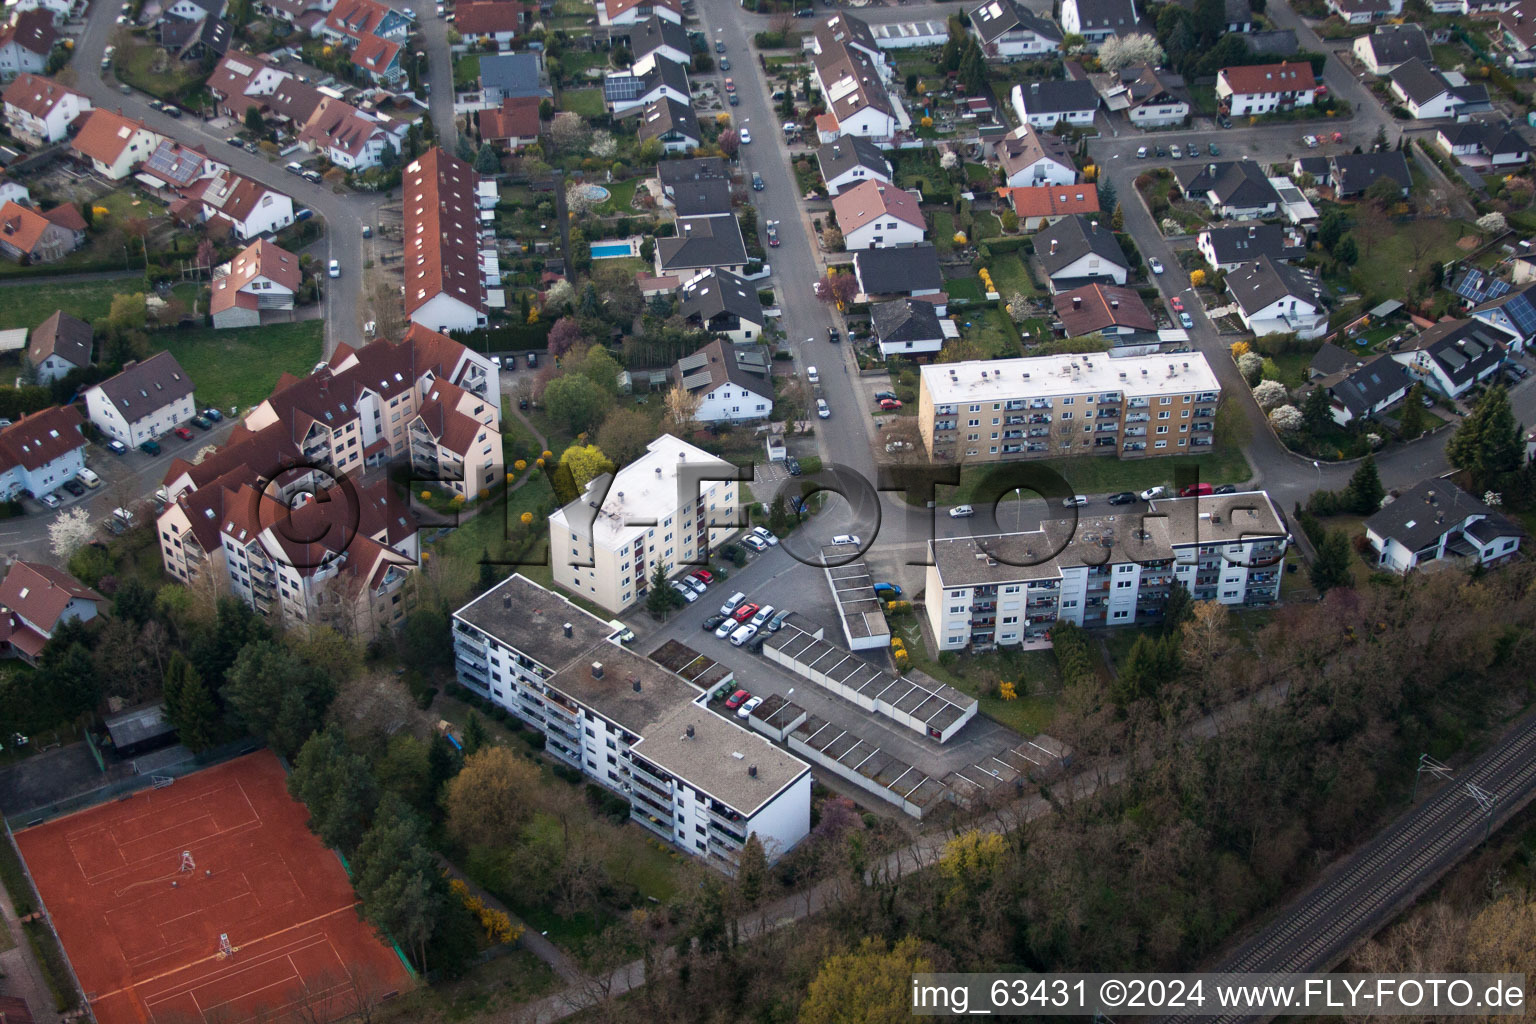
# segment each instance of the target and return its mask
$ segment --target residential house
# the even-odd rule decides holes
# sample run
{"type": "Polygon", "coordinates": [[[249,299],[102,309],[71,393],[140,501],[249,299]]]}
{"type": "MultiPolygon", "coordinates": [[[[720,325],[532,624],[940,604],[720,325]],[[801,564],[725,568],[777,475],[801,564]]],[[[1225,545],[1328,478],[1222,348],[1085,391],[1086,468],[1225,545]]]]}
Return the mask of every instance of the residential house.
{"type": "Polygon", "coordinates": [[[1003,187],[997,192],[1004,197],[1019,218],[1019,228],[1027,233],[1033,233],[1067,216],[1098,214],[1100,212],[1096,184],[1087,183],[1079,185],[1044,186],[1017,188],[1003,187]]]}
{"type": "Polygon", "coordinates": [[[93,330],[89,324],[59,309],[32,331],[27,347],[27,362],[36,374],[39,384],[47,384],[64,377],[72,370],[85,368],[93,364],[93,330]]]}
{"type": "Polygon", "coordinates": [[[538,142],[542,131],[539,109],[541,101],[533,96],[515,99],[504,99],[499,107],[480,111],[477,115],[481,139],[506,148],[510,152],[515,153],[538,142]]]}
{"type": "Polygon", "coordinates": [[[1412,177],[1404,153],[1396,150],[1359,154],[1341,153],[1330,157],[1330,180],[1338,198],[1345,199],[1361,196],[1380,179],[1387,179],[1393,183],[1401,197],[1406,198],[1413,187],[1412,177]]]}
{"type": "Polygon", "coordinates": [[[915,193],[872,180],[867,180],[837,194],[832,201],[833,211],[848,250],[915,244],[926,240],[926,223],[920,208],[920,197],[915,193]]]}
{"type": "Polygon", "coordinates": [[[932,355],[940,351],[946,338],[959,336],[952,321],[942,321],[934,304],[921,299],[901,298],[875,304],[870,310],[872,324],[882,357],[898,356],[908,358],[932,355]]]}
{"type": "Polygon", "coordinates": [[[663,57],[655,57],[644,72],[637,72],[632,68],[627,71],[610,73],[604,80],[604,98],[610,112],[619,115],[665,98],[669,98],[683,105],[691,105],[691,90],[685,66],[663,57]]]}
{"type": "Polygon", "coordinates": [[[658,16],[654,16],[632,28],[626,38],[633,60],[633,66],[638,66],[641,72],[645,71],[653,59],[659,56],[685,66],[691,64],[693,53],[687,30],[679,23],[658,16]]]}
{"type": "Polygon", "coordinates": [[[1313,105],[1317,84],[1310,62],[1302,61],[1263,65],[1252,65],[1223,68],[1217,73],[1216,96],[1234,117],[1258,115],[1313,105]]]}
{"type": "Polygon", "coordinates": [[[361,172],[381,165],[386,150],[396,153],[400,152],[408,125],[403,122],[387,121],[344,101],[325,97],[298,134],[298,140],[312,152],[322,153],[332,164],[353,172],[361,172]]]}
{"type": "Polygon", "coordinates": [[[514,39],[528,31],[538,18],[537,7],[512,0],[465,0],[455,6],[455,20],[452,27],[467,40],[489,40],[501,51],[510,47],[514,39]]]}
{"type": "Polygon", "coordinates": [[[694,417],[699,423],[730,423],[771,418],[774,399],[774,389],[767,351],[759,345],[739,346],[716,339],[696,352],[678,361],[673,372],[678,386],[699,401],[694,417]]]}
{"type": "MultiPolygon", "coordinates": [[[[1223,26],[1222,32],[1247,34],[1253,32],[1255,23],[1253,9],[1248,0],[1224,0],[1222,16],[1223,26]]],[[[1179,6],[1193,13],[1198,5],[1194,0],[1178,0],[1179,6]]]]}
{"type": "Polygon", "coordinates": [[[739,224],[734,216],[724,215],[681,217],[676,218],[676,236],[656,238],[654,257],[657,277],[676,275],[685,280],[695,276],[696,272],[711,269],[722,269],[735,274],[743,273],[749,260],[739,224]]]}
{"type": "Polygon", "coordinates": [[[1452,564],[1490,568],[1516,558],[1524,532],[1495,510],[1446,479],[1433,478],[1423,481],[1392,499],[1365,521],[1365,537],[1377,554],[1377,567],[1402,574],[1440,560],[1452,564]]]}
{"type": "Polygon", "coordinates": [[[865,22],[840,12],[817,23],[811,42],[815,85],[822,95],[837,134],[867,137],[879,141],[891,140],[900,131],[908,129],[911,123],[906,111],[890,94],[888,84],[892,72],[865,22]]]}
{"type": "Polygon", "coordinates": [[[447,381],[431,380],[422,383],[418,408],[407,429],[410,440],[411,466],[418,479],[432,480],[451,496],[468,501],[489,496],[489,489],[505,477],[498,413],[489,407],[484,397],[447,381]]]}
{"type": "Polygon", "coordinates": [[[1197,353],[1115,357],[1097,353],[933,364],[921,367],[917,420],[927,453],[933,461],[991,462],[1098,454],[1132,458],[1183,453],[1213,444],[1215,415],[1221,388],[1205,357],[1197,353]]]}
{"type": "MultiPolygon", "coordinates": [[[[481,266],[478,189],[481,176],[468,164],[435,147],[404,168],[405,290],[405,313],[412,322],[434,331],[472,330],[487,325],[489,312],[488,271],[481,266]]],[[[494,282],[499,284],[499,269],[494,282]]]]}
{"type": "Polygon", "coordinates": [[[1441,126],[1437,131],[1435,141],[1443,151],[1461,163],[1480,171],[1492,171],[1524,165],[1530,159],[1529,144],[1506,123],[1498,124],[1471,121],[1441,126]]]}
{"type": "Polygon", "coordinates": [[[17,560],[12,563],[0,588],[0,656],[16,658],[35,666],[45,646],[59,626],[70,621],[90,621],[103,611],[108,599],[61,570],[41,563],[17,560]]]}
{"type": "Polygon", "coordinates": [[[1397,67],[1389,76],[1389,88],[1392,95],[1409,113],[1412,118],[1421,120],[1451,117],[1463,118],[1474,112],[1492,109],[1486,86],[1466,83],[1458,74],[1459,82],[1424,61],[1414,58],[1397,67]]]}
{"type": "Polygon", "coordinates": [[[1388,355],[1378,355],[1361,362],[1349,361],[1344,368],[1315,380],[1315,386],[1324,388],[1330,396],[1330,412],[1333,420],[1341,426],[1373,418],[1404,399],[1417,381],[1403,367],[1388,355]]]}
{"type": "Polygon", "coordinates": [[[680,0],[598,0],[596,7],[599,26],[637,25],[653,17],[657,17],[679,24],[684,20],[680,0]]]}
{"type": "Polygon", "coordinates": [[[1467,310],[1467,316],[1499,329],[1510,337],[1504,342],[1512,352],[1521,353],[1529,349],[1536,336],[1536,283],[1527,280],[1501,295],[1473,306],[1467,310]]]}
{"type": "Polygon", "coordinates": [[[711,269],[698,274],[686,281],[679,291],[680,313],[689,323],[709,332],[723,336],[735,343],[754,343],[760,339],[766,319],[755,285],[728,271],[711,269]]]}
{"type": "Polygon", "coordinates": [[[164,435],[192,418],[196,411],[193,402],[193,383],[170,352],[160,352],[142,361],[129,360],[117,375],[91,387],[85,393],[88,418],[101,432],[131,447],[164,435]]]}
{"type": "Polygon", "coordinates": [[[339,0],[320,25],[320,33],[326,40],[349,49],[351,64],[367,73],[376,84],[395,85],[405,74],[400,59],[400,53],[409,35],[411,19],[375,0],[339,0]]]}
{"type": "Polygon", "coordinates": [[[1401,14],[1404,0],[1327,0],[1327,7],[1349,25],[1360,25],[1383,20],[1401,14]]]}
{"type": "Polygon", "coordinates": [[[46,71],[48,59],[58,40],[53,14],[44,8],[13,12],[9,21],[0,27],[0,79],[8,80],[22,73],[40,74],[46,71]]]}
{"type": "Polygon", "coordinates": [[[855,298],[856,302],[872,302],[904,297],[922,298],[935,304],[942,316],[946,304],[942,274],[936,249],[931,242],[913,246],[858,250],[855,254],[853,267],[859,290],[855,298]]]}
{"type": "Polygon", "coordinates": [[[191,20],[170,16],[163,16],[156,26],[159,46],[183,61],[199,61],[209,56],[218,57],[227,52],[233,40],[234,25],[220,17],[204,15],[191,20]]]}
{"type": "Polygon", "coordinates": [[[994,143],[993,149],[1005,177],[1005,184],[1011,187],[1023,187],[1045,185],[1073,185],[1077,179],[1077,170],[1066,142],[1059,136],[1041,133],[1026,123],[1006,137],[994,143]]]}
{"type": "Polygon", "coordinates": [[[658,164],[657,175],[664,197],[671,206],[674,218],[683,218],[732,215],[731,171],[725,160],[719,157],[665,160],[658,164]]]}
{"type": "Polygon", "coordinates": [[[1357,37],[1352,51],[1357,61],[1370,73],[1379,76],[1387,75],[1409,60],[1417,59],[1426,64],[1433,63],[1429,41],[1422,27],[1414,23],[1378,25],[1370,34],[1357,37]]]}
{"type": "Polygon", "coordinates": [[[480,57],[479,80],[483,102],[491,106],[496,106],[506,99],[546,99],[552,97],[552,93],[545,81],[545,68],[542,54],[536,52],[489,54],[480,57]]]}
{"type": "Polygon", "coordinates": [[[882,150],[868,139],[860,136],[842,136],[832,142],[821,145],[817,151],[818,164],[829,195],[835,196],[867,179],[884,184],[892,184],[894,174],[892,166],[882,150]]]}
{"type": "Polygon", "coordinates": [[[124,116],[118,112],[97,108],[89,112],[84,123],[70,145],[77,157],[86,162],[100,175],[114,181],[123,180],[160,145],[164,137],[150,129],[142,122],[124,116]]]}
{"type": "Polygon", "coordinates": [[[1493,16],[1501,32],[1494,42],[1505,53],[1504,62],[1509,72],[1528,73],[1536,68],[1536,5],[1530,0],[1521,0],[1507,10],[1501,10],[1493,16]]]}
{"type": "Polygon", "coordinates": [[[187,197],[199,204],[199,219],[204,222],[212,221],[228,224],[233,236],[248,243],[261,235],[273,233],[295,222],[292,198],[255,181],[230,172],[222,172],[203,180],[187,197]]]}
{"type": "Polygon", "coordinates": [[[704,690],[618,644],[614,626],[518,574],[453,613],[453,645],[459,682],[543,734],[543,750],[610,790],[629,806],[633,823],[713,867],[733,872],[745,841],[755,835],[772,864],[810,833],[811,767],[759,735],[699,705],[704,690]]]}
{"type": "Polygon", "coordinates": [[[703,136],[697,117],[690,105],[676,101],[669,96],[664,96],[638,109],[637,135],[642,142],[654,139],[658,141],[664,153],[682,153],[700,147],[703,136]]]}
{"type": "Polygon", "coordinates": [[[1190,113],[1189,96],[1183,77],[1172,72],[1145,64],[1122,68],[1118,72],[1092,75],[1090,79],[1108,111],[1125,113],[1132,125],[1143,129],[1184,124],[1190,113]]]}
{"type": "Polygon", "coordinates": [[[1101,283],[1125,285],[1129,274],[1129,262],[1112,233],[1095,219],[1074,216],[1062,219],[1034,236],[1034,247],[1036,255],[1047,274],[1050,291],[1054,294],[1090,284],[1101,283]]]}
{"type": "Polygon", "coordinates": [[[263,239],[252,244],[216,272],[211,288],[210,311],[215,328],[259,326],[263,321],[263,312],[284,311],[291,315],[302,276],[298,257],[263,239]]]}
{"type": "Polygon", "coordinates": [[[1068,337],[1081,337],[1098,334],[1111,339],[1155,333],[1157,326],[1155,320],[1138,293],[1133,289],[1113,285],[1093,284],[1056,294],[1053,299],[1056,314],[1068,337]]]}
{"type": "Polygon", "coordinates": [[[229,170],[228,164],[212,159],[200,149],[183,145],[166,137],[148,156],[134,177],[138,183],[167,202],[172,202],[185,192],[198,186],[201,180],[229,170]]]}
{"type": "Polygon", "coordinates": [[[1249,160],[1241,160],[1177,166],[1175,170],[1175,177],[1187,198],[1204,202],[1221,218],[1234,220],[1263,218],[1275,215],[1280,207],[1281,197],[1256,162],[1249,160]]]}
{"type": "Polygon", "coordinates": [[[29,189],[18,182],[7,180],[0,180],[0,205],[8,201],[12,201],[24,206],[30,207],[32,203],[29,189]]]}
{"type": "Polygon", "coordinates": [[[318,34],[320,25],[330,11],[335,6],[336,0],[257,0],[256,7],[258,12],[268,17],[283,21],[295,26],[308,35],[318,34]]]}
{"type": "Polygon", "coordinates": [[[1306,255],[1306,239],[1304,233],[1298,229],[1270,223],[1261,223],[1238,226],[1207,227],[1197,236],[1197,249],[1211,267],[1223,273],[1229,273],[1261,256],[1266,256],[1277,262],[1292,262],[1306,255]]]}
{"type": "Polygon", "coordinates": [[[85,439],[80,429],[82,421],[77,407],[73,405],[51,407],[28,415],[0,429],[0,498],[10,501],[23,491],[36,496],[52,492],[84,468],[85,439]]]}
{"type": "Polygon", "coordinates": [[[1099,96],[1092,83],[1085,80],[1046,80],[1013,85],[1011,101],[1019,122],[1040,130],[1051,130],[1060,122],[1085,125],[1091,124],[1099,106],[1099,96]]]}
{"type": "Polygon", "coordinates": [[[68,204],[43,213],[8,200],[0,208],[0,255],[12,260],[42,263],[56,261],[80,246],[85,234],[85,224],[78,210],[68,204]]]}
{"type": "Polygon", "coordinates": [[[1320,287],[1312,276],[1291,265],[1262,255],[1227,275],[1226,287],[1237,305],[1239,317],[1247,328],[1257,336],[1294,332],[1302,339],[1318,338],[1327,330],[1327,314],[1320,297],[1320,287]]]}
{"type": "Polygon", "coordinates": [[[1133,0],[1063,0],[1060,10],[1060,23],[1065,33],[1083,36],[1090,46],[1096,47],[1112,36],[1135,34],[1138,30],[1138,16],[1133,0]]]}
{"type": "MultiPolygon", "coordinates": [[[[216,102],[216,112],[221,116],[243,122],[250,107],[255,107],[265,115],[269,108],[270,98],[282,88],[297,83],[293,76],[280,68],[266,55],[257,56],[244,51],[236,50],[226,53],[207,80],[206,86],[216,102]]],[[[314,93],[314,101],[301,116],[293,119],[302,126],[321,98],[316,90],[304,90],[314,93]]]]}
{"type": "Polygon", "coordinates": [[[1300,52],[1300,45],[1294,29],[1277,29],[1273,30],[1253,31],[1247,33],[1244,40],[1252,53],[1263,56],[1282,58],[1293,57],[1300,52]]]}
{"type": "Polygon", "coordinates": [[[1479,382],[1493,376],[1499,369],[1512,345],[1510,336],[1481,319],[1442,320],[1406,342],[1392,357],[1428,386],[1446,397],[1458,398],[1479,382]]]}
{"type": "Polygon", "coordinates": [[[1064,33],[1047,19],[1036,15],[1014,0],[987,0],[970,13],[970,29],[987,56],[1010,60],[1035,57],[1059,52],[1064,33]]]}
{"type": "Polygon", "coordinates": [[[72,125],[92,108],[91,100],[84,95],[46,78],[29,73],[21,73],[7,86],[3,94],[5,123],[12,135],[33,146],[40,146],[65,139],[72,125]]]}
{"type": "Polygon", "coordinates": [[[703,564],[738,527],[738,471],[733,465],[671,435],[664,434],[649,443],[645,454],[610,476],[598,477],[585,493],[551,515],[548,524],[554,583],[615,614],[644,599],[658,566],[664,576],[678,568],[703,564]]]}

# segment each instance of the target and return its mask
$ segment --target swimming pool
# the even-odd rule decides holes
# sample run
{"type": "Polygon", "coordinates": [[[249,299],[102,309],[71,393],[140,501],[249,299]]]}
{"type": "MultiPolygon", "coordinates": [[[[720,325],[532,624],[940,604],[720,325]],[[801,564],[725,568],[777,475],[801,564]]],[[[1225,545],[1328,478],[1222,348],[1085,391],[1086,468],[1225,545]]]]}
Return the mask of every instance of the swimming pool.
{"type": "Polygon", "coordinates": [[[590,251],[592,259],[615,258],[624,258],[638,255],[638,243],[635,238],[615,240],[611,239],[593,242],[590,247],[590,251]]]}

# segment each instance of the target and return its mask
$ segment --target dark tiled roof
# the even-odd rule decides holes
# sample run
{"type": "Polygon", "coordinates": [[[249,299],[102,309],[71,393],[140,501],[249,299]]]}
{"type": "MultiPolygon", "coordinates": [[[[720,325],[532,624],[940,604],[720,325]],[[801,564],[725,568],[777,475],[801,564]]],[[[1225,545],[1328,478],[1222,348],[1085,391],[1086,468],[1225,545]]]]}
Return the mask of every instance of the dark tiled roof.
{"type": "Polygon", "coordinates": [[[871,316],[876,333],[883,343],[942,340],[943,334],[937,312],[932,303],[905,298],[877,304],[871,307],[871,316]]]}
{"type": "Polygon", "coordinates": [[[1440,73],[1423,60],[1411,59],[1395,69],[1388,77],[1402,92],[1409,100],[1422,105],[1450,89],[1440,73]]]}
{"type": "Polygon", "coordinates": [[[890,163],[881,149],[868,139],[857,136],[842,136],[832,142],[824,144],[817,149],[817,157],[824,180],[830,181],[853,168],[862,166],[878,175],[887,181],[891,181],[892,169],[890,163]]]}
{"type": "Polygon", "coordinates": [[[51,355],[56,355],[77,367],[91,365],[93,330],[89,324],[71,315],[59,310],[46,319],[31,335],[27,356],[34,366],[40,364],[51,355]]]}
{"type": "Polygon", "coordinates": [[[942,273],[938,260],[936,248],[930,242],[919,245],[860,250],[856,252],[854,262],[857,276],[865,293],[879,295],[937,289],[942,286],[942,273]]]}
{"type": "Polygon", "coordinates": [[[1449,379],[1458,386],[1474,379],[1491,365],[1503,359],[1508,335],[1479,320],[1455,320],[1437,323],[1417,336],[1405,350],[1424,352],[1438,364],[1449,379]]]}
{"type": "Polygon", "coordinates": [[[1301,258],[1306,252],[1304,244],[1292,244],[1297,238],[1289,236],[1286,228],[1278,224],[1263,223],[1255,225],[1243,225],[1224,227],[1212,227],[1207,229],[1211,247],[1220,264],[1249,262],[1262,255],[1281,261],[1301,258]]]}
{"type": "Polygon", "coordinates": [[[696,144],[702,139],[699,123],[691,107],[673,100],[670,96],[665,96],[645,106],[638,113],[637,135],[641,139],[661,138],[674,132],[696,144]]]}
{"type": "Polygon", "coordinates": [[[1031,115],[1059,113],[1063,114],[1096,109],[1099,104],[1099,96],[1092,83],[1085,80],[1047,80],[1028,83],[1026,87],[1021,87],[1021,93],[1027,112],[1031,115]]]}
{"type": "Polygon", "coordinates": [[[1344,197],[1363,193],[1380,178],[1388,178],[1403,189],[1411,189],[1412,178],[1403,152],[1390,150],[1385,152],[1360,154],[1339,154],[1331,158],[1331,176],[1338,195],[1344,197]]]}
{"type": "Polygon", "coordinates": [[[760,346],[743,346],[760,360],[754,365],[748,360],[738,359],[739,351],[734,344],[717,339],[691,355],[679,361],[674,370],[679,384],[691,392],[702,388],[707,391],[728,383],[769,399],[773,397],[773,388],[765,359],[766,351],[760,346]]]}
{"type": "MultiPolygon", "coordinates": [[[[1411,551],[1417,551],[1431,544],[1447,531],[1457,526],[1470,515],[1498,516],[1492,509],[1448,480],[1436,478],[1420,482],[1365,520],[1366,527],[1379,536],[1395,540],[1411,551]]],[[[1518,532],[1510,525],[1509,533],[1518,532]]]]}
{"type": "Polygon", "coordinates": [[[127,364],[119,374],[97,385],[111,403],[128,422],[136,422],[152,412],[192,394],[193,384],[174,356],[167,352],[160,352],[141,362],[127,364]]]}
{"type": "Polygon", "coordinates": [[[699,275],[686,283],[679,293],[680,313],[685,317],[697,315],[706,323],[721,313],[727,313],[760,326],[764,321],[763,308],[754,285],[737,275],[726,270],[714,270],[699,275]]]}
{"type": "Polygon", "coordinates": [[[1395,394],[1413,387],[1414,379],[1400,364],[1388,356],[1378,356],[1347,375],[1330,388],[1331,393],[1355,418],[1369,414],[1374,406],[1395,394]]]}
{"type": "Polygon", "coordinates": [[[1319,304],[1316,284],[1313,279],[1289,264],[1276,262],[1264,255],[1253,262],[1243,265],[1227,276],[1227,288],[1243,311],[1250,314],[1257,312],[1276,300],[1292,296],[1315,305],[1319,304]]]}
{"type": "Polygon", "coordinates": [[[663,272],[744,265],[747,261],[745,244],[735,218],[731,216],[707,216],[703,217],[682,217],[677,220],[677,236],[656,239],[656,246],[663,272]]]}
{"type": "Polygon", "coordinates": [[[1408,23],[1397,25],[1379,25],[1366,39],[1378,65],[1396,65],[1415,58],[1425,62],[1431,61],[1432,57],[1427,37],[1420,25],[1408,23]]]}
{"type": "Polygon", "coordinates": [[[1083,256],[1094,253],[1117,266],[1127,268],[1128,261],[1112,233],[1106,227],[1079,216],[1064,218],[1033,236],[1035,252],[1048,273],[1054,275],[1083,256]]]}

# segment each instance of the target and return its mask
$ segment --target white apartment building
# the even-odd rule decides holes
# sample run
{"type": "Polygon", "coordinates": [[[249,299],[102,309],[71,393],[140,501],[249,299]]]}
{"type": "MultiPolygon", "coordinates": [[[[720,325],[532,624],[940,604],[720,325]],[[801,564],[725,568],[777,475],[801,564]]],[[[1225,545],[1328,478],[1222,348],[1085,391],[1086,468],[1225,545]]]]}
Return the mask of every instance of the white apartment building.
{"type": "Polygon", "coordinates": [[[88,418],[102,432],[130,447],[158,438],[191,419],[195,412],[192,382],[170,352],[160,352],[141,362],[128,361],[119,374],[88,389],[85,394],[88,418]]]}
{"type": "Polygon", "coordinates": [[[458,680],[474,692],[495,702],[546,736],[545,750],[630,801],[631,819],[676,846],[720,868],[730,868],[749,834],[757,834],[771,863],[798,843],[810,831],[810,766],[760,736],[718,716],[698,703],[708,695],[662,666],[621,646],[616,640],[621,624],[605,621],[517,574],[455,612],[453,631],[458,680]]]}
{"type": "Polygon", "coordinates": [[[926,611],[941,650],[1016,644],[1043,635],[1058,621],[1091,627],[1144,624],[1161,618],[1174,579],[1184,583],[1194,597],[1229,604],[1266,605],[1278,601],[1280,572],[1289,534],[1266,492],[1256,492],[1156,501],[1145,511],[1046,520],[1033,531],[933,541],[926,582],[926,611]]]}
{"type": "Polygon", "coordinates": [[[657,565],[669,576],[675,568],[705,564],[711,551],[737,530],[737,467],[669,434],[650,443],[646,454],[613,475],[603,475],[589,485],[586,493],[549,517],[550,549],[555,583],[616,614],[645,596],[657,565]]]}
{"type": "Polygon", "coordinates": [[[1175,454],[1214,445],[1216,407],[1222,393],[1216,376],[1201,353],[1184,353],[1117,358],[1097,354],[1053,356],[927,365],[921,368],[918,426],[929,456],[936,461],[997,461],[1088,454],[1116,454],[1123,458],[1175,454]]]}

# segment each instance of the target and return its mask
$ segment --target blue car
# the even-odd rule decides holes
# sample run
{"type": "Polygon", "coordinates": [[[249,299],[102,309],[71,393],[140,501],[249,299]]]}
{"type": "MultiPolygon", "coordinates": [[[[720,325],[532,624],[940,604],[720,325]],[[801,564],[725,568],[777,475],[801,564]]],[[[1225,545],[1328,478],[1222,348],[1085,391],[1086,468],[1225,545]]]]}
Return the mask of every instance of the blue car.
{"type": "Polygon", "coordinates": [[[901,586],[890,583],[877,583],[872,587],[876,595],[892,599],[901,597],[903,592],[901,586]]]}

